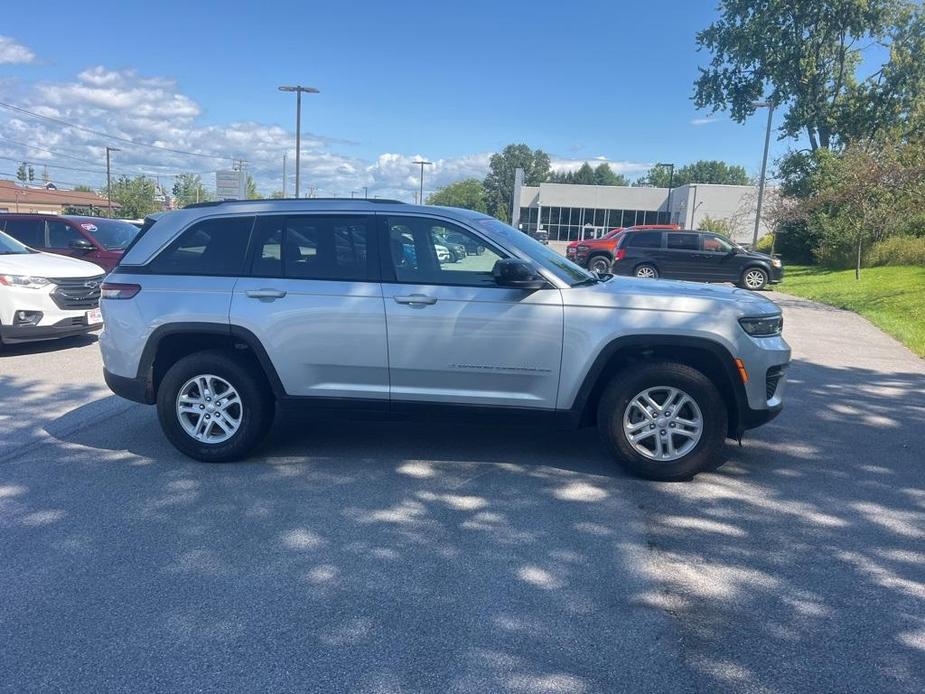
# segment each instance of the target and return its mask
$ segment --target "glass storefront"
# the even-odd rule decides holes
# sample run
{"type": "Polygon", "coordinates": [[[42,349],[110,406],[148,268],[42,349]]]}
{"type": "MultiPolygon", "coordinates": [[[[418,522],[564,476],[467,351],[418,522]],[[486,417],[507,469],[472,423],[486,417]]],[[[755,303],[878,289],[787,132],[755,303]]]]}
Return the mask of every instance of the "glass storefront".
{"type": "Polygon", "coordinates": [[[539,220],[543,229],[547,231],[549,240],[556,241],[572,241],[580,238],[584,229],[584,237],[599,237],[614,228],[645,224],[669,224],[668,213],[664,211],[604,209],[558,207],[542,207],[541,212],[535,207],[521,207],[520,223],[522,230],[531,234],[537,230],[539,220]]]}

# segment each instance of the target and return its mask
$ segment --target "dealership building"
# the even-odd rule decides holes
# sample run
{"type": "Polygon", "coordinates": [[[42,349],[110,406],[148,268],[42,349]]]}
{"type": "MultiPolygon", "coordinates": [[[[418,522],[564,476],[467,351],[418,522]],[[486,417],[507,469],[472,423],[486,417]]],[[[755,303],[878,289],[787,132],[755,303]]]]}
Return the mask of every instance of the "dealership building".
{"type": "MultiPolygon", "coordinates": [[[[638,187],[543,183],[538,186],[515,186],[514,200],[519,200],[519,208],[514,209],[514,225],[526,232],[546,231],[550,241],[561,242],[599,236],[614,228],[645,224],[680,224],[683,228],[696,229],[704,218],[727,220],[732,226],[734,240],[751,242],[754,231],[757,190],[755,186],[704,184],[691,184],[672,188],[638,187]]],[[[768,231],[763,221],[758,236],[768,231]]]]}

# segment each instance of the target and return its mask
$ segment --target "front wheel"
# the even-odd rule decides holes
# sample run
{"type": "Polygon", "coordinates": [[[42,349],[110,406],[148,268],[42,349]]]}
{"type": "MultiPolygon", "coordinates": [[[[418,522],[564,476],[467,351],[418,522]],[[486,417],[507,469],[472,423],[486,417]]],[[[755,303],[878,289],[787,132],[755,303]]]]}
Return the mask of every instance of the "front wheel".
{"type": "Polygon", "coordinates": [[[768,274],[762,268],[753,267],[746,270],[743,274],[741,279],[740,286],[746,289],[754,291],[758,291],[764,288],[768,282],[768,274]]]}
{"type": "Polygon", "coordinates": [[[635,276],[639,278],[650,279],[657,279],[659,276],[658,270],[652,265],[648,264],[642,264],[637,267],[634,272],[635,276]]]}
{"type": "Polygon", "coordinates": [[[611,263],[610,259],[608,257],[601,255],[596,255],[589,262],[588,269],[593,272],[601,274],[605,274],[610,271],[611,263]]]}
{"type": "Polygon", "coordinates": [[[179,359],[166,373],[158,389],[157,400],[158,417],[166,437],[181,452],[194,459],[206,462],[228,462],[245,457],[267,433],[273,420],[275,404],[268,385],[252,366],[221,351],[204,351],[179,359]]]}
{"type": "Polygon", "coordinates": [[[637,365],[617,374],[605,389],[598,406],[598,429],[608,449],[630,472],[647,479],[666,481],[685,480],[704,470],[713,468],[721,464],[727,430],[727,410],[719,391],[703,373],[683,364],[664,361],[653,361],[637,365]]]}

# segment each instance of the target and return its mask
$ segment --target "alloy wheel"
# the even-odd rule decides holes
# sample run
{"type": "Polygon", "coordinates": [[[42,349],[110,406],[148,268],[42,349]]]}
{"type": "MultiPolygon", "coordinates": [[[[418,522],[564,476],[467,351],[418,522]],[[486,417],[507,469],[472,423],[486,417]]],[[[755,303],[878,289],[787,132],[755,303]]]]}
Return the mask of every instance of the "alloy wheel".
{"type": "Polygon", "coordinates": [[[237,391],[227,380],[212,374],[201,374],[190,379],[180,388],[176,402],[176,414],[182,428],[190,437],[202,443],[215,444],[227,441],[240,429],[243,413],[243,404],[237,391]]]}
{"type": "Polygon", "coordinates": [[[657,278],[657,273],[653,267],[649,266],[640,266],[636,271],[636,277],[641,278],[649,279],[653,279],[657,278]]]}
{"type": "Polygon", "coordinates": [[[745,274],[744,281],[745,285],[750,289],[759,289],[766,283],[765,274],[760,270],[754,269],[749,271],[745,274]]]}
{"type": "Polygon", "coordinates": [[[701,439],[704,423],[702,412],[698,404],[689,394],[675,387],[657,386],[645,389],[632,398],[624,411],[623,424],[625,437],[635,451],[648,459],[660,462],[673,462],[690,453],[701,439]]]}

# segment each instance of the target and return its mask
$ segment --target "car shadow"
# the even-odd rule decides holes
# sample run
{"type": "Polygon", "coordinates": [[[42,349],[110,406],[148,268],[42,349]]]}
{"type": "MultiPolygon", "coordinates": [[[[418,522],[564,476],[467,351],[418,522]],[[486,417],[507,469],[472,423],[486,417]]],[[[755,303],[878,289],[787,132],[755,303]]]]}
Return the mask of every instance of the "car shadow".
{"type": "Polygon", "coordinates": [[[94,332],[75,336],[30,342],[7,344],[0,345],[0,360],[7,357],[54,352],[84,347],[98,342],[98,336],[94,332]]]}

